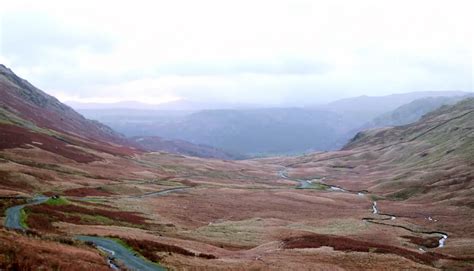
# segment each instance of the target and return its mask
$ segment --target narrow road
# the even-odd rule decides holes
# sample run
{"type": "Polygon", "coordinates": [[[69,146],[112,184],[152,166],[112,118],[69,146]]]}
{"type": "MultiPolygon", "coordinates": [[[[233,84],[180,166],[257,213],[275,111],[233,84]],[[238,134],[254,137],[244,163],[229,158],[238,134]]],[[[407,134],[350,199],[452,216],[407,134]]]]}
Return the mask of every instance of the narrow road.
{"type": "Polygon", "coordinates": [[[21,212],[25,206],[40,204],[47,201],[50,198],[43,196],[39,196],[34,198],[31,202],[24,204],[11,207],[6,210],[6,216],[4,224],[5,228],[10,229],[21,230],[25,230],[26,228],[22,225],[21,220],[21,212]]]}
{"type": "MultiPolygon", "coordinates": [[[[117,242],[111,239],[92,236],[76,236],[76,239],[86,242],[91,242],[100,250],[104,252],[108,255],[108,265],[114,270],[120,270],[114,263],[116,259],[123,263],[129,270],[146,271],[162,271],[167,269],[157,264],[135,255],[135,252],[129,250],[117,242]]],[[[25,206],[41,204],[47,201],[50,198],[43,196],[39,196],[34,198],[28,203],[11,207],[6,210],[6,217],[4,223],[6,229],[23,230],[27,229],[21,224],[21,211],[25,206]]]]}
{"type": "Polygon", "coordinates": [[[141,198],[151,196],[159,196],[164,195],[175,192],[183,191],[190,188],[191,187],[179,187],[175,188],[171,188],[158,191],[153,192],[149,192],[141,195],[135,196],[130,196],[136,198],[141,198]]]}
{"type": "Polygon", "coordinates": [[[134,252],[129,250],[114,240],[107,238],[91,236],[84,236],[80,235],[75,238],[84,242],[89,242],[93,243],[96,247],[104,252],[109,256],[109,260],[113,260],[117,259],[126,265],[128,269],[132,270],[143,271],[163,271],[167,269],[157,264],[135,255],[134,252]]]}

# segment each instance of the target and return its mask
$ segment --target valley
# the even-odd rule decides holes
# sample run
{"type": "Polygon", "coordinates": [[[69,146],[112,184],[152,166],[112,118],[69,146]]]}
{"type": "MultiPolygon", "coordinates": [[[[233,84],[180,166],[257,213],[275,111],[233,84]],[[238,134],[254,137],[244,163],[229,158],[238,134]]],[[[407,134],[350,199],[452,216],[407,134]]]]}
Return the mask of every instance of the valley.
{"type": "Polygon", "coordinates": [[[2,213],[0,235],[0,269],[87,270],[133,269],[140,270],[357,270],[468,270],[474,266],[474,201],[474,99],[465,99],[453,105],[445,106],[425,115],[418,121],[403,126],[367,130],[359,133],[339,151],[314,152],[297,156],[278,156],[240,160],[211,159],[166,152],[151,152],[100,124],[87,120],[52,97],[42,92],[4,68],[0,77],[1,105],[0,134],[0,200],[2,213]]]}

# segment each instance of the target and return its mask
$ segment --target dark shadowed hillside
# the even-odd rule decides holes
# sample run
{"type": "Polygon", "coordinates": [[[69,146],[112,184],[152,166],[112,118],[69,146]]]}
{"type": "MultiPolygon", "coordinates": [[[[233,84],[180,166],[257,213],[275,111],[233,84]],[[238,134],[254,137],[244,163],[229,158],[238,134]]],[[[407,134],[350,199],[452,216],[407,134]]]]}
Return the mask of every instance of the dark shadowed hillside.
{"type": "Polygon", "coordinates": [[[338,123],[343,126],[337,114],[316,110],[308,110],[293,108],[274,109],[236,110],[206,110],[192,114],[177,122],[163,123],[157,123],[148,129],[147,134],[154,134],[169,138],[175,138],[213,146],[226,150],[251,155],[265,155],[279,153],[284,153],[288,154],[309,151],[317,149],[331,149],[338,134],[338,128],[333,124],[338,123]]]}
{"type": "Polygon", "coordinates": [[[210,146],[193,144],[189,142],[181,140],[167,140],[160,137],[154,136],[147,137],[136,137],[130,138],[145,150],[155,152],[166,152],[191,156],[206,158],[212,158],[228,160],[239,159],[243,159],[244,156],[237,154],[231,154],[210,146]]]}

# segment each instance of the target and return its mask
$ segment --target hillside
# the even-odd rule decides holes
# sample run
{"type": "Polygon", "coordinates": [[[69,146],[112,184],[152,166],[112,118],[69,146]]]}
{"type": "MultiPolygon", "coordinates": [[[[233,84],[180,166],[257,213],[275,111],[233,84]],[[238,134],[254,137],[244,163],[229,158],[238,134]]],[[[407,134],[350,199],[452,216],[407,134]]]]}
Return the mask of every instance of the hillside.
{"type": "Polygon", "coordinates": [[[401,106],[409,103],[415,100],[430,97],[448,97],[463,96],[469,93],[466,92],[458,91],[421,91],[419,92],[413,92],[383,96],[362,96],[338,100],[322,106],[317,106],[320,108],[337,112],[351,112],[367,119],[374,118],[380,115],[393,110],[401,106]]]}
{"type": "Polygon", "coordinates": [[[385,113],[377,117],[373,120],[362,126],[361,130],[365,130],[371,128],[382,127],[397,126],[409,124],[417,121],[424,115],[439,108],[444,105],[452,105],[468,97],[472,95],[457,96],[451,97],[429,97],[416,100],[407,104],[401,106],[390,112],[385,113]]]}
{"type": "Polygon", "coordinates": [[[134,137],[130,139],[137,143],[136,144],[140,146],[145,150],[152,152],[156,152],[159,151],[177,154],[180,154],[204,158],[213,158],[227,160],[242,159],[244,156],[236,154],[231,154],[210,146],[193,144],[189,142],[181,140],[167,140],[160,137],[153,136],[155,137],[134,137]]]}
{"type": "Polygon", "coordinates": [[[114,155],[130,156],[140,152],[131,142],[108,127],[96,121],[88,120],[69,107],[61,103],[55,98],[38,89],[25,80],[20,78],[2,64],[0,70],[0,128],[0,149],[25,148],[36,148],[60,155],[77,162],[85,163],[102,159],[94,153],[98,151],[114,155]]]}
{"type": "MultiPolygon", "coordinates": [[[[2,98],[0,101],[0,113],[3,121],[13,122],[20,118],[25,121],[29,122],[38,127],[46,128],[74,136],[78,136],[85,139],[122,144],[126,142],[123,137],[108,127],[97,122],[86,119],[69,107],[61,103],[55,98],[45,93],[32,85],[27,81],[14,74],[11,70],[0,64],[0,94],[2,98]]],[[[20,124],[17,120],[16,124],[20,124]]]]}

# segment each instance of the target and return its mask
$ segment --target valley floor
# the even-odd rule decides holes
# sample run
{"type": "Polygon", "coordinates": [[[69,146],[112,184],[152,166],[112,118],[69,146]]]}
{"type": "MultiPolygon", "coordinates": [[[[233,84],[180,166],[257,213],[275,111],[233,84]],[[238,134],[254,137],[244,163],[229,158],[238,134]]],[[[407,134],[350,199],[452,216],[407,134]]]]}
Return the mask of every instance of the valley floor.
{"type": "MultiPolygon", "coordinates": [[[[7,188],[1,190],[3,196],[15,195],[30,197],[34,192],[49,196],[60,195],[59,199],[50,199],[43,203],[25,207],[25,224],[36,237],[20,236],[26,243],[31,242],[32,254],[36,247],[63,237],[72,242],[61,245],[87,253],[94,253],[74,238],[79,235],[98,236],[114,238],[133,250],[169,269],[198,269],[209,270],[226,269],[355,270],[429,270],[438,268],[463,269],[474,264],[474,226],[465,220],[474,217],[472,209],[418,201],[397,201],[372,190],[372,184],[359,177],[365,167],[345,169],[329,167],[322,162],[316,167],[292,167],[291,163],[304,158],[282,158],[242,161],[224,161],[193,158],[161,153],[139,155],[131,159],[109,157],[103,161],[86,164],[66,163],[50,168],[57,156],[42,157],[43,167],[28,167],[22,148],[3,156],[1,167],[3,174],[15,174],[19,186],[25,180],[35,187],[7,188]],[[443,232],[449,235],[444,247],[438,247],[443,232]],[[303,189],[299,188],[303,179],[309,183],[303,189]],[[373,212],[376,201],[377,212],[373,212]],[[421,233],[430,231],[442,233],[421,233]]],[[[331,159],[342,154],[350,158],[353,152],[315,154],[310,161],[331,159]]],[[[0,231],[0,237],[13,247],[17,233],[0,231]]],[[[2,252],[3,262],[14,261],[7,252],[2,252]]],[[[69,253],[59,253],[58,258],[65,260],[69,253]]],[[[107,267],[106,261],[95,260],[97,264],[107,267]]],[[[104,258],[96,250],[95,259],[104,258]]],[[[30,248],[26,245],[18,257],[30,248]]],[[[10,202],[6,207],[21,203],[10,202]]],[[[79,257],[78,264],[86,266],[79,257]]]]}

